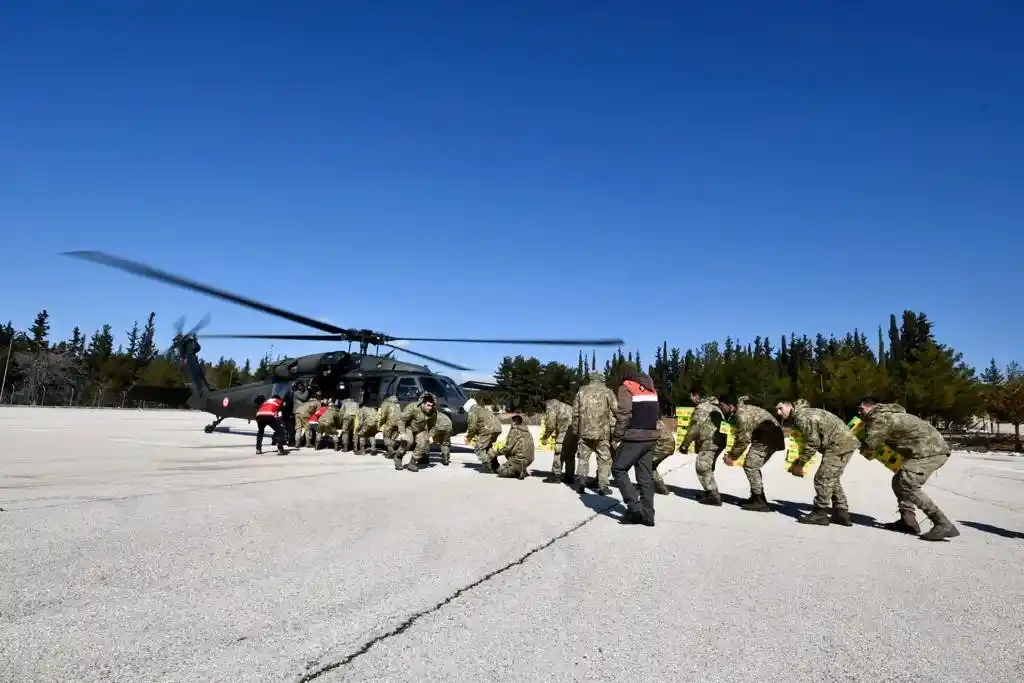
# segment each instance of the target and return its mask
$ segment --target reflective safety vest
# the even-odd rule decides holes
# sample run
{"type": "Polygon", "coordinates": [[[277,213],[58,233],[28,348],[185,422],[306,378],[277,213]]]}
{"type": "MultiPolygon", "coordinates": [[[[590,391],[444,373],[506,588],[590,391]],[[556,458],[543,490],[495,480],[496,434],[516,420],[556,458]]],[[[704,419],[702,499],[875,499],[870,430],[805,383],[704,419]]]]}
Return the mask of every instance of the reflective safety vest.
{"type": "Polygon", "coordinates": [[[309,424],[317,424],[320,418],[329,408],[329,406],[322,406],[316,410],[309,420],[309,424]]]}
{"type": "Polygon", "coordinates": [[[283,402],[279,399],[274,399],[272,398],[261,405],[257,412],[257,417],[274,417],[278,416],[280,410],[283,402]]]}

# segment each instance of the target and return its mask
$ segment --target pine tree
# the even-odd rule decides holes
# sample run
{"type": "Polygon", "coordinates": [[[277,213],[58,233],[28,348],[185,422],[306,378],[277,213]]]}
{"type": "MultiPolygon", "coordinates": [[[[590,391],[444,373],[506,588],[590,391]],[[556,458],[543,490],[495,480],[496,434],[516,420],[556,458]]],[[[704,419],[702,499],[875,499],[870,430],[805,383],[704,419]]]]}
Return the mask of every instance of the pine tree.
{"type": "Polygon", "coordinates": [[[141,365],[148,363],[158,355],[158,352],[155,341],[155,312],[151,312],[148,317],[144,328],[138,342],[135,357],[141,365]]]}
{"type": "Polygon", "coordinates": [[[140,333],[137,321],[135,321],[131,330],[127,332],[128,336],[127,356],[135,359],[140,339],[139,337],[140,333]]]}
{"type": "Polygon", "coordinates": [[[39,348],[46,348],[48,344],[48,337],[50,329],[49,316],[48,310],[44,309],[37,314],[33,323],[29,330],[33,345],[39,348]]]}

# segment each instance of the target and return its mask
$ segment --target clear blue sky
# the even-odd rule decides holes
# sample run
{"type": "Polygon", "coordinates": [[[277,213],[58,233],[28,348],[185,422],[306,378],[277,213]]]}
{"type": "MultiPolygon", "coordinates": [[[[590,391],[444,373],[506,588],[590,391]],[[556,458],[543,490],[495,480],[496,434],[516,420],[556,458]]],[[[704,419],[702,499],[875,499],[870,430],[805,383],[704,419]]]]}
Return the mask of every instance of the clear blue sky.
{"type": "MultiPolygon", "coordinates": [[[[56,336],[110,322],[119,333],[155,309],[164,343],[176,316],[214,315],[209,332],[306,332],[293,324],[56,254],[68,249],[99,249],[140,260],[345,326],[363,326],[408,336],[621,336],[649,362],[661,340],[684,347],[715,338],[865,330],[871,340],[892,311],[923,310],[934,319],[939,339],[958,347],[974,364],[1022,359],[1021,266],[1024,255],[1024,5],[1013,2],[490,2],[93,2],[6,2],[0,26],[0,223],[4,239],[0,316],[26,328],[37,309],[49,308],[56,336]]],[[[506,352],[574,361],[576,350],[420,344],[414,348],[490,371],[506,352]]],[[[209,341],[203,355],[259,358],[268,343],[209,341]]],[[[327,348],[300,342],[275,348],[293,355],[327,348]]]]}

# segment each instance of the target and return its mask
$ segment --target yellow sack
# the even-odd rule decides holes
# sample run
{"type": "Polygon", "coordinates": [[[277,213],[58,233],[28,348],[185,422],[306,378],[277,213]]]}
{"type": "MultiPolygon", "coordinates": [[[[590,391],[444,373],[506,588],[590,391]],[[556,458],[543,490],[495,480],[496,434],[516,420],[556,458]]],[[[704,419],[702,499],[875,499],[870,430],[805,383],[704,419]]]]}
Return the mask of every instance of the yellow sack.
{"type": "MultiPolygon", "coordinates": [[[[864,456],[870,460],[876,460],[880,462],[893,472],[897,472],[901,470],[903,462],[902,456],[884,444],[877,448],[872,456],[864,456]]],[[[856,416],[849,421],[848,426],[857,438],[863,441],[866,428],[860,417],[856,416]]]]}
{"type": "MultiPolygon", "coordinates": [[[[735,436],[730,423],[723,421],[720,427],[720,433],[725,434],[727,438],[725,450],[723,452],[723,456],[730,452],[735,442],[735,436]]],[[[742,467],[745,461],[745,457],[749,451],[749,445],[738,458],[734,460],[732,466],[737,467],[742,467]]]]}
{"type": "MultiPolygon", "coordinates": [[[[694,407],[676,407],[675,411],[676,423],[676,442],[677,446],[683,442],[688,431],[694,407]]],[[[686,452],[695,452],[695,445],[691,444],[686,452]]]]}
{"type": "MultiPolygon", "coordinates": [[[[553,434],[546,439],[542,440],[539,439],[539,447],[548,450],[554,450],[556,443],[556,439],[553,434]]],[[[542,416],[539,435],[544,434],[545,426],[545,421],[542,416]]]]}
{"type": "MultiPolygon", "coordinates": [[[[796,460],[804,455],[805,447],[805,441],[803,436],[798,430],[792,429],[789,436],[786,440],[786,455],[784,463],[784,469],[789,472],[796,460]]],[[[815,453],[805,465],[801,476],[805,477],[812,467],[817,465],[820,459],[820,453],[815,453]]]]}

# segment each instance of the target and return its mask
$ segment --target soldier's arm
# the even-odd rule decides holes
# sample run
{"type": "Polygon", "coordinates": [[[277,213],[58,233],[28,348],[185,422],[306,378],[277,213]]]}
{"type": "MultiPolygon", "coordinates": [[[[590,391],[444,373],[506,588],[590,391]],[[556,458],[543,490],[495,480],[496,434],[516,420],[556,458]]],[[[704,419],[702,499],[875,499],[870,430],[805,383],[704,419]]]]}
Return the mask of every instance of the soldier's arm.
{"type": "Polygon", "coordinates": [[[807,464],[814,454],[820,450],[822,440],[820,430],[820,425],[817,421],[808,419],[798,419],[794,418],[794,426],[800,433],[804,441],[804,449],[802,453],[794,464],[802,467],[807,464]]]}
{"type": "Polygon", "coordinates": [[[735,426],[735,439],[733,447],[730,452],[731,459],[738,459],[751,444],[752,431],[744,419],[737,419],[735,426]]]}
{"type": "Polygon", "coordinates": [[[863,441],[862,450],[870,450],[872,453],[885,443],[891,431],[893,425],[891,419],[887,416],[883,415],[865,422],[865,431],[863,441]]]}
{"type": "Polygon", "coordinates": [[[704,406],[704,404],[699,404],[692,413],[687,431],[679,447],[680,453],[685,453],[688,449],[690,445],[696,442],[699,431],[704,428],[704,423],[707,419],[708,410],[704,406]]]}
{"type": "Polygon", "coordinates": [[[571,419],[571,423],[575,429],[579,430],[579,422],[581,409],[580,402],[580,395],[578,392],[573,400],[571,419]]]}
{"type": "Polygon", "coordinates": [[[472,439],[477,434],[478,411],[471,409],[469,412],[467,422],[467,431],[465,437],[467,441],[472,439]]]}
{"type": "Polygon", "coordinates": [[[542,441],[546,440],[552,433],[556,427],[557,415],[553,407],[548,407],[545,412],[544,419],[544,428],[541,430],[540,439],[542,441]]]}

